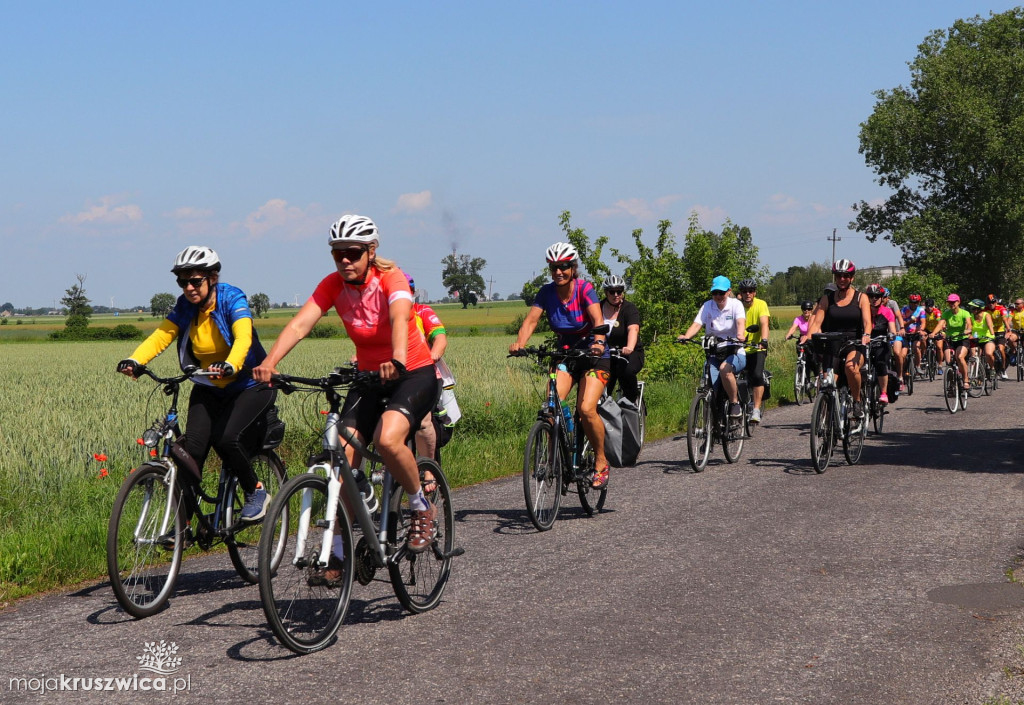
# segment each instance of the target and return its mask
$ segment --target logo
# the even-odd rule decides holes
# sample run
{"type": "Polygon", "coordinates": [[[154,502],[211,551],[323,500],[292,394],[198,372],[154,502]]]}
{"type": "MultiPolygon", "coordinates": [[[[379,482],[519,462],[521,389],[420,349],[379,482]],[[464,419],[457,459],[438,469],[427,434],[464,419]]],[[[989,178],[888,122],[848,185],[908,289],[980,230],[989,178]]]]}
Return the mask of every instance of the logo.
{"type": "Polygon", "coordinates": [[[142,656],[136,656],[140,669],[150,671],[162,675],[171,675],[181,669],[182,658],[176,655],[179,647],[172,641],[169,645],[165,640],[158,642],[146,642],[142,656]]]}

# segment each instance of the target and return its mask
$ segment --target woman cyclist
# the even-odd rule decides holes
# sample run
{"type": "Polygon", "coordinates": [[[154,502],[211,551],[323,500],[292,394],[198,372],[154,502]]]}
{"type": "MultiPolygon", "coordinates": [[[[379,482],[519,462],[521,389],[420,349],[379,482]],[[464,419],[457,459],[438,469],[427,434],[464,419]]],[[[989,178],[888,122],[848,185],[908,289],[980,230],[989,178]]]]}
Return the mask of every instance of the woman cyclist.
{"type": "MultiPolygon", "coordinates": [[[[797,338],[797,347],[805,345],[808,337],[809,325],[815,304],[812,301],[806,300],[801,303],[801,313],[795,317],[793,322],[785,337],[787,341],[793,338],[797,338]]],[[[814,355],[806,354],[807,366],[807,372],[810,378],[815,377],[818,373],[818,368],[817,361],[814,355]]]]}
{"type": "Polygon", "coordinates": [[[526,345],[536,328],[542,313],[546,314],[552,330],[558,334],[559,345],[575,348],[587,348],[595,359],[577,364],[573,370],[559,364],[556,375],[556,384],[559,398],[565,400],[574,383],[578,383],[578,406],[584,432],[595,453],[595,474],[592,486],[596,489],[602,489],[608,484],[609,468],[604,449],[605,429],[597,411],[597,404],[609,380],[610,360],[607,350],[608,343],[604,334],[592,334],[592,329],[603,324],[600,304],[593,286],[584,279],[578,277],[578,253],[570,243],[558,242],[547,248],[546,257],[552,281],[541,287],[509,350],[514,353],[526,345]]]}
{"type": "Polygon", "coordinates": [[[863,406],[861,402],[861,378],[860,369],[864,361],[863,345],[868,343],[872,326],[869,300],[851,285],[856,272],[856,266],[849,259],[840,259],[833,263],[832,270],[836,291],[827,293],[819,300],[809,327],[809,336],[819,332],[838,332],[847,334],[851,341],[858,341],[862,345],[846,345],[840,351],[842,359],[831,360],[833,366],[842,365],[853,401],[853,416],[857,419],[863,419],[863,406]]]}
{"type": "Polygon", "coordinates": [[[640,314],[635,304],[625,300],[625,281],[617,275],[610,275],[604,281],[602,285],[605,296],[600,303],[604,323],[610,327],[607,337],[607,345],[619,348],[621,355],[628,359],[615,358],[611,359],[611,377],[607,386],[609,395],[613,392],[616,381],[620,384],[624,396],[634,403],[638,402],[639,394],[637,375],[644,365],[644,350],[639,337],[640,321],[640,314]]]}
{"type": "Polygon", "coordinates": [[[979,348],[989,366],[992,375],[996,374],[996,368],[994,355],[996,347],[994,325],[991,314],[985,308],[985,302],[979,299],[974,299],[967,304],[972,317],[972,345],[979,348]]]}
{"type": "MultiPolygon", "coordinates": [[[[677,338],[682,341],[690,340],[703,326],[708,334],[720,339],[733,338],[743,341],[746,337],[746,310],[740,301],[730,297],[731,283],[726,276],[718,276],[713,279],[711,286],[711,299],[703,304],[693,322],[684,334],[677,338]]],[[[711,365],[712,384],[716,384],[719,377],[722,381],[722,388],[730,402],[729,413],[731,424],[738,424],[742,418],[742,410],[739,403],[738,386],[736,375],[746,367],[746,354],[742,341],[736,351],[720,360],[718,366],[711,365]]]]}
{"type": "Polygon", "coordinates": [[[972,332],[972,316],[960,307],[960,298],[957,294],[953,293],[946,298],[950,308],[942,313],[941,320],[929,337],[940,339],[944,335],[949,344],[945,351],[945,361],[948,365],[954,354],[963,380],[968,380],[966,357],[969,347],[968,340],[972,332]]]}
{"type": "Polygon", "coordinates": [[[274,403],[277,392],[253,378],[252,370],[264,360],[266,354],[255,330],[246,295],[238,288],[219,281],[221,263],[217,254],[209,247],[189,246],[177,255],[172,270],[183,293],[159,327],[127,358],[118,363],[117,371],[135,378],[137,366],[148,364],[176,339],[180,367],[197,366],[219,374],[214,377],[196,377],[189,399],[186,431],[175,445],[174,456],[188,468],[193,460],[200,473],[212,446],[236,478],[246,497],[241,516],[244,521],[255,521],[264,517],[269,497],[254,473],[250,460],[255,450],[248,430],[274,403]]]}
{"type": "MultiPolygon", "coordinates": [[[[382,384],[375,389],[352,388],[341,411],[342,424],[363,443],[371,438],[390,473],[408,495],[413,516],[407,541],[408,550],[417,553],[427,550],[436,536],[436,509],[424,494],[414,454],[405,444],[411,429],[419,427],[421,420],[433,410],[439,394],[436,369],[424,338],[417,329],[412,312],[413,300],[405,274],[391,261],[378,256],[379,232],[371,218],[347,213],[332,225],[328,240],[336,270],[322,279],[309,299],[282,331],[263,363],[252,372],[260,381],[269,381],[281,360],[308,334],[326,311],[335,308],[355,346],[358,369],[379,372],[382,384]]],[[[351,444],[345,446],[349,463],[356,468],[361,460],[351,444]]],[[[328,584],[340,574],[339,567],[330,563],[324,577],[328,584]]]]}
{"type": "MultiPolygon", "coordinates": [[[[864,290],[870,305],[872,325],[871,336],[876,337],[888,334],[890,338],[895,337],[897,330],[895,316],[890,308],[882,305],[884,293],[883,288],[878,284],[871,284],[864,290]]],[[[891,347],[888,343],[870,349],[870,363],[874,368],[880,391],[879,402],[883,404],[889,404],[888,390],[896,387],[895,375],[890,375],[889,367],[891,347]]]]}

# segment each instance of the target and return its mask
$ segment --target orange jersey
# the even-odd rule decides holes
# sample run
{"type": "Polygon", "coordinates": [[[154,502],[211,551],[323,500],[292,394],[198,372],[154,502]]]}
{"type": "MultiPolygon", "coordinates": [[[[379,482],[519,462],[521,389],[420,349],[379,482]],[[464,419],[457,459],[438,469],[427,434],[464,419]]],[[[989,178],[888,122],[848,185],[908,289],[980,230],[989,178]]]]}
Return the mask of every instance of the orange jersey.
{"type": "MultiPolygon", "coordinates": [[[[360,370],[378,370],[381,364],[392,359],[390,305],[399,300],[407,300],[412,304],[413,298],[405,275],[397,267],[383,273],[370,266],[364,285],[346,284],[338,272],[334,272],[322,280],[310,298],[325,312],[333,307],[338,313],[356,348],[357,363],[360,370]]],[[[416,324],[416,318],[410,306],[406,368],[412,370],[433,364],[429,349],[416,324]]]]}

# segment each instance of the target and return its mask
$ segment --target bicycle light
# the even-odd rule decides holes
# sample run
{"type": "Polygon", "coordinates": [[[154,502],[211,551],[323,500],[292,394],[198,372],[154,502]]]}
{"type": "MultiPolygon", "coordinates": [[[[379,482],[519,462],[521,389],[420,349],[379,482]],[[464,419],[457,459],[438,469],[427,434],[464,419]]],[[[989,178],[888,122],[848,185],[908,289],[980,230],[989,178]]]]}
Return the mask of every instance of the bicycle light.
{"type": "Polygon", "coordinates": [[[151,428],[145,431],[142,438],[142,444],[150,448],[155,448],[158,444],[162,434],[156,429],[151,428]]]}

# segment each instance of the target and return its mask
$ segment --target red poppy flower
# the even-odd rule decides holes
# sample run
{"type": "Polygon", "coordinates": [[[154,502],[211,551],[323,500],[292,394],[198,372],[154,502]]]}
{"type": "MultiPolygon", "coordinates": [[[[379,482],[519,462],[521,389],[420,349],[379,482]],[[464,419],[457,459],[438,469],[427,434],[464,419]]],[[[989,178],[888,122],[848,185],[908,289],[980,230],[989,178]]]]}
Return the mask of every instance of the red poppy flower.
{"type": "Polygon", "coordinates": [[[107,468],[101,468],[101,470],[98,476],[100,478],[104,478],[108,477],[108,472],[107,468]]]}
{"type": "Polygon", "coordinates": [[[108,459],[106,455],[102,453],[98,453],[100,454],[93,454],[94,459],[98,462],[104,462],[108,459]]]}

